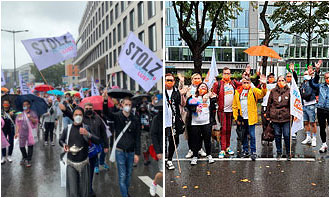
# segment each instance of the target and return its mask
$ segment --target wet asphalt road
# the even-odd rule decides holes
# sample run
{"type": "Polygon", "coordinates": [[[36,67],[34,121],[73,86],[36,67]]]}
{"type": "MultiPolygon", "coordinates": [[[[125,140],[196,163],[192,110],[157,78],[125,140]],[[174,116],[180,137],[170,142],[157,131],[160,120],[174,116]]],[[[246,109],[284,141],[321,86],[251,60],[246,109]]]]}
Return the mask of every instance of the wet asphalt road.
{"type": "MultiPolygon", "coordinates": [[[[280,161],[274,160],[276,149],[275,145],[262,145],[261,140],[261,126],[256,126],[256,138],[258,159],[254,162],[249,159],[237,159],[236,126],[232,126],[231,149],[235,151],[235,155],[225,157],[234,159],[218,160],[213,164],[209,164],[204,160],[199,160],[197,165],[191,166],[189,160],[185,160],[184,157],[187,153],[188,149],[187,142],[181,134],[178,150],[182,172],[180,176],[178,169],[177,161],[173,160],[176,170],[166,170],[165,186],[165,193],[167,197],[180,197],[184,196],[189,197],[203,197],[226,196],[230,197],[253,196],[279,196],[284,197],[293,196],[297,197],[302,196],[306,196],[329,197],[329,153],[318,153],[321,142],[318,131],[317,138],[317,148],[299,144],[305,137],[301,130],[297,136],[297,140],[293,140],[292,149],[295,159],[289,162],[284,159],[280,161]]],[[[219,151],[218,146],[215,141],[212,145],[212,156],[216,159],[219,151]]],[[[177,159],[175,153],[173,159],[177,159]]]]}
{"type": "MultiPolygon", "coordinates": [[[[14,148],[13,159],[12,163],[7,162],[1,166],[1,197],[13,197],[35,197],[39,196],[48,197],[61,197],[66,196],[65,188],[60,188],[60,173],[59,156],[62,151],[56,140],[56,147],[42,145],[44,141],[38,141],[34,147],[34,151],[32,161],[32,167],[28,168],[19,164],[22,156],[17,143],[14,148]]],[[[115,164],[108,161],[109,153],[106,158],[111,170],[105,171],[102,166],[99,174],[94,176],[93,188],[97,196],[108,197],[119,197],[121,196],[118,183],[117,169],[115,164]]],[[[131,196],[142,197],[149,197],[149,187],[138,178],[138,176],[149,176],[152,180],[158,171],[158,163],[151,158],[151,164],[148,166],[144,166],[142,156],[140,156],[140,160],[138,166],[134,168],[129,192],[131,196]]]]}

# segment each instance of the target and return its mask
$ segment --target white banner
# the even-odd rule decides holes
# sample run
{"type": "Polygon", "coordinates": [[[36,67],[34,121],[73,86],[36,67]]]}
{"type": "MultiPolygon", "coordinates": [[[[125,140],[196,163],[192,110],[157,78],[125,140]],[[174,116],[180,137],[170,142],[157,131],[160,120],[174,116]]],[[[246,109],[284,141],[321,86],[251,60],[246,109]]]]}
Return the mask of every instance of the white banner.
{"type": "Polygon", "coordinates": [[[129,76],[133,79],[147,92],[160,80],[163,74],[163,64],[161,60],[148,48],[131,32],[119,56],[118,62],[122,70],[129,76]]]}
{"type": "Polygon", "coordinates": [[[26,83],[20,74],[19,73],[19,77],[20,87],[21,93],[22,95],[26,94],[30,94],[30,90],[26,83]]]}
{"type": "Polygon", "coordinates": [[[204,84],[205,82],[210,90],[212,88],[213,84],[216,80],[216,76],[220,75],[218,74],[218,70],[216,64],[215,54],[215,50],[213,49],[211,64],[211,66],[209,70],[205,79],[204,80],[204,84]]]}
{"type": "Polygon", "coordinates": [[[291,134],[294,135],[295,135],[296,132],[302,129],[304,129],[303,120],[303,110],[302,99],[299,90],[295,81],[293,77],[292,82],[290,89],[290,114],[297,118],[297,120],[294,120],[291,129],[291,134]]]}
{"type": "Polygon", "coordinates": [[[29,54],[35,64],[39,70],[41,70],[65,60],[72,58],[77,56],[77,48],[73,36],[69,33],[64,34],[64,35],[57,37],[44,38],[40,38],[24,40],[22,42],[25,48],[29,54]]]}
{"type": "Polygon", "coordinates": [[[73,90],[73,87],[72,82],[69,87],[69,90],[73,90]]]}
{"type": "Polygon", "coordinates": [[[3,71],[1,73],[1,86],[4,86],[6,83],[5,77],[3,71]]]}
{"type": "Polygon", "coordinates": [[[82,86],[79,91],[81,99],[84,99],[84,92],[82,86]]]}
{"type": "Polygon", "coordinates": [[[92,76],[91,81],[92,79],[91,88],[91,95],[94,96],[99,96],[100,94],[98,88],[97,89],[96,85],[94,81],[94,79],[92,76]]]}

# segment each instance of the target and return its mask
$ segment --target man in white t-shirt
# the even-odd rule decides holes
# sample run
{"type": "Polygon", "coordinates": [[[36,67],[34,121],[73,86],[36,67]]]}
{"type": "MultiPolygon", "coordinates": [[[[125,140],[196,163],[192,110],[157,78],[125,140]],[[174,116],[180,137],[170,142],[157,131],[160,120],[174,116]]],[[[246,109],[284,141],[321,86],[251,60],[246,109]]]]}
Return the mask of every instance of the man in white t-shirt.
{"type": "Polygon", "coordinates": [[[267,92],[265,96],[263,98],[263,102],[261,103],[262,109],[261,107],[262,123],[263,131],[265,131],[269,123],[269,122],[266,118],[267,105],[269,96],[272,89],[276,87],[276,85],[275,78],[273,73],[269,73],[267,77],[267,83],[266,88],[267,86],[267,92]]]}

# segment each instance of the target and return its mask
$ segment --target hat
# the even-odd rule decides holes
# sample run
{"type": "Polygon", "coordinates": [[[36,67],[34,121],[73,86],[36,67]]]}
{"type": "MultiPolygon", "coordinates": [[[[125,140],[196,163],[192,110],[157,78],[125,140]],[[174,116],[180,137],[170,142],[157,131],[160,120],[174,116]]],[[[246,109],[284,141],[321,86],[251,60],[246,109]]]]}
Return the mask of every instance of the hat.
{"type": "Polygon", "coordinates": [[[80,96],[81,98],[80,93],[76,93],[75,92],[74,97],[79,97],[80,99],[80,96]]]}

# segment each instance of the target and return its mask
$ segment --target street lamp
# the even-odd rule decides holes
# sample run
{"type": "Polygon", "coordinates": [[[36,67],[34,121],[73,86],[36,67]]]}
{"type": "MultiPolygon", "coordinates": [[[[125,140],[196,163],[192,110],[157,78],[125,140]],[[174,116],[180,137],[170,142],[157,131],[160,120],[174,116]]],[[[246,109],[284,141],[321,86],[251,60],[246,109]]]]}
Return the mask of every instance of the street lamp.
{"type": "Polygon", "coordinates": [[[13,38],[14,54],[14,86],[18,85],[17,84],[16,79],[17,81],[16,76],[16,66],[15,51],[15,33],[27,32],[30,30],[17,30],[19,31],[15,30],[9,30],[1,29],[1,31],[8,32],[13,34],[13,38]]]}

